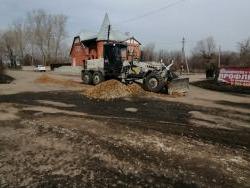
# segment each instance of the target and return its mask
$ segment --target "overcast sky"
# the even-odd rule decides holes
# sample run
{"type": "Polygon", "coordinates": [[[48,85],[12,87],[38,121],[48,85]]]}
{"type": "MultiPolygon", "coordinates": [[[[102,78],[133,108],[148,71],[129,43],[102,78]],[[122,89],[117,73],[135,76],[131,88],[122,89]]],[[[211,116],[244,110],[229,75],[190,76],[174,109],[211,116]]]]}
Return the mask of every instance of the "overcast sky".
{"type": "Polygon", "coordinates": [[[98,31],[106,11],[108,13],[113,26],[124,32],[130,32],[143,44],[154,42],[157,48],[161,48],[171,50],[181,49],[181,40],[184,36],[187,41],[187,50],[190,51],[198,40],[211,36],[215,38],[217,44],[220,44],[224,50],[237,50],[237,42],[238,42],[250,37],[250,0],[167,0],[0,0],[0,29],[5,29],[15,20],[24,18],[27,12],[36,9],[43,9],[49,13],[64,14],[68,16],[68,21],[67,28],[70,38],[82,30],[91,31],[98,31]],[[160,8],[165,7],[176,2],[176,4],[168,8],[159,10],[160,8]],[[140,18],[140,16],[151,12],[155,13],[140,18]],[[129,23],[124,21],[132,19],[129,23]]]}

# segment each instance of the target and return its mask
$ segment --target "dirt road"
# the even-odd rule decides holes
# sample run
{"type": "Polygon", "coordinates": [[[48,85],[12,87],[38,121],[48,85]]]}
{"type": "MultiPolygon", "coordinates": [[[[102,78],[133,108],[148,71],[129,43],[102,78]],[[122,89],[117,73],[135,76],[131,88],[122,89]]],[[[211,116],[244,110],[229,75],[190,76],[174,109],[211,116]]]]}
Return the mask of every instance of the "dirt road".
{"type": "MultiPolygon", "coordinates": [[[[130,97],[107,102],[90,100],[82,95],[82,91],[89,87],[81,84],[68,86],[60,84],[41,84],[33,82],[42,74],[24,71],[8,73],[17,79],[9,85],[0,85],[0,187],[178,187],[250,187],[250,97],[246,95],[235,95],[205,90],[192,86],[189,95],[182,97],[172,97],[161,94],[149,94],[139,97],[130,97]]],[[[65,79],[78,80],[76,78],[45,73],[57,79],[65,79]]],[[[193,76],[190,80],[198,80],[197,76],[193,76]]]]}

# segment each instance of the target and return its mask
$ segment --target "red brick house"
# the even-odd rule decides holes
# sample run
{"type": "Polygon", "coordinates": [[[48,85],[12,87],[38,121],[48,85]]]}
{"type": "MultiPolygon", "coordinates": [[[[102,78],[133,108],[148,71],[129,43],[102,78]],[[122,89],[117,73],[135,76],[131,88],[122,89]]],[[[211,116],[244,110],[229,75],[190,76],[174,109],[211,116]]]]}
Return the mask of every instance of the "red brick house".
{"type": "MultiPolygon", "coordinates": [[[[75,37],[74,38],[70,53],[70,55],[72,62],[72,66],[82,66],[86,61],[86,60],[102,58],[103,56],[103,46],[107,41],[108,31],[108,27],[110,24],[110,22],[107,14],[106,14],[102,24],[98,33],[97,34],[93,33],[89,33],[85,32],[81,33],[75,37]]],[[[136,59],[140,59],[141,53],[140,47],[141,43],[133,37],[130,36],[112,28],[112,25],[111,27],[109,40],[115,42],[122,42],[126,43],[128,47],[127,50],[126,59],[131,60],[132,58],[136,59]]]]}

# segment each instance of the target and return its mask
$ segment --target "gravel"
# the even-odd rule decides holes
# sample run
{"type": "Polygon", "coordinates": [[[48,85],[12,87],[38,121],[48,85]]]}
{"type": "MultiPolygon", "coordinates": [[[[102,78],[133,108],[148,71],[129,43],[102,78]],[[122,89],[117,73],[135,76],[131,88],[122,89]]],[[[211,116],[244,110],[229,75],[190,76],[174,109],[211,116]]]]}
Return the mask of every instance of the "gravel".
{"type": "Polygon", "coordinates": [[[96,86],[85,91],[84,94],[86,96],[91,99],[104,100],[106,101],[115,99],[120,98],[126,97],[139,96],[145,93],[145,92],[141,87],[140,85],[134,83],[129,85],[126,85],[116,80],[109,80],[104,82],[103,82],[96,86]]]}

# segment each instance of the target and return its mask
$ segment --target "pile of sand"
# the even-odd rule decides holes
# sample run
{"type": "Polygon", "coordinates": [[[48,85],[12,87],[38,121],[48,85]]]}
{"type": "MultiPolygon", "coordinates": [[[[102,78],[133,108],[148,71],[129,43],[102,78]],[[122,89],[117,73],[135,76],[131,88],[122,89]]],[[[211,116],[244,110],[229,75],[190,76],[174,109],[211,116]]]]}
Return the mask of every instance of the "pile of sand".
{"type": "Polygon", "coordinates": [[[144,91],[139,85],[134,83],[129,85],[126,85],[116,80],[110,80],[103,82],[91,88],[90,88],[84,92],[84,95],[88,97],[88,98],[100,100],[110,100],[118,98],[136,96],[138,96],[144,93],[144,91]]]}
{"type": "Polygon", "coordinates": [[[75,82],[71,80],[60,79],[54,78],[50,76],[43,74],[45,75],[40,76],[39,78],[35,80],[36,83],[47,84],[57,84],[69,87],[79,86],[80,85],[75,82]]]}

